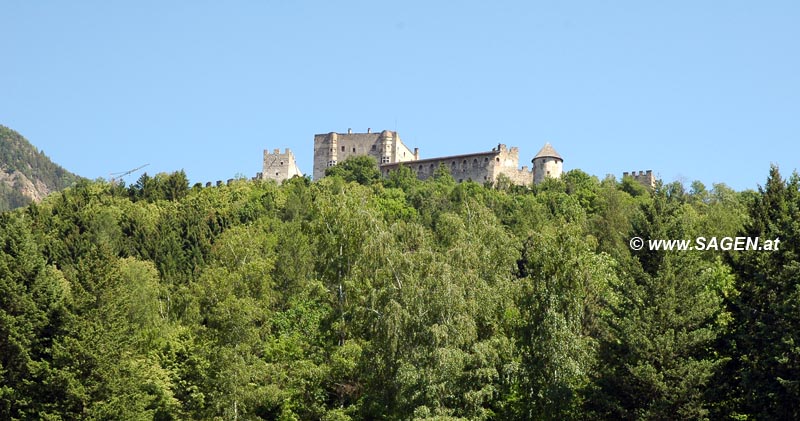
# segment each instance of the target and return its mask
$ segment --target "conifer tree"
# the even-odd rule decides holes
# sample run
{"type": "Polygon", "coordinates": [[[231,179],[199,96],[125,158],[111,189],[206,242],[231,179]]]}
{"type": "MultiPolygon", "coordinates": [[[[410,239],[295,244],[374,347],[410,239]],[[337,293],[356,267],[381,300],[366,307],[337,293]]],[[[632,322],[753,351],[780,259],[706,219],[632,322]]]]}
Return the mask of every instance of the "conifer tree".
{"type": "Polygon", "coordinates": [[[735,318],[735,328],[729,345],[734,357],[728,374],[731,387],[736,391],[733,403],[738,404],[738,413],[751,415],[761,419],[800,419],[800,243],[800,178],[796,173],[787,181],[782,178],[778,168],[773,166],[766,184],[750,208],[750,220],[744,234],[762,241],[780,239],[777,251],[749,251],[732,254],[739,293],[731,305],[735,318]]]}

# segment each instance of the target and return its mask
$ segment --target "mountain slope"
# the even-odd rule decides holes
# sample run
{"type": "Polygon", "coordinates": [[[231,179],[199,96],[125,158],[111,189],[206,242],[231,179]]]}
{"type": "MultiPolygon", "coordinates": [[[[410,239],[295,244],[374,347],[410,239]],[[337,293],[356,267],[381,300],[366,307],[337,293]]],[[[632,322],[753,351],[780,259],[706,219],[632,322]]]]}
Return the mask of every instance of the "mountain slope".
{"type": "Polygon", "coordinates": [[[54,163],[41,151],[28,142],[25,138],[15,131],[0,124],[0,211],[12,209],[26,205],[33,201],[38,201],[54,191],[61,190],[73,184],[80,178],[54,163]]]}

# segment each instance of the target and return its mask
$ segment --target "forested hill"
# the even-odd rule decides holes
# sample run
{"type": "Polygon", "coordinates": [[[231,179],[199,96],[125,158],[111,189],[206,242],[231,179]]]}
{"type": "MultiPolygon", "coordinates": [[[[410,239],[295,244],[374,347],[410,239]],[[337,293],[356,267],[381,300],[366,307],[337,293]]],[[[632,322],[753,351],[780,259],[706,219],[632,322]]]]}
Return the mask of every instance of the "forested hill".
{"type": "Polygon", "coordinates": [[[423,183],[403,167],[384,181],[371,166],[346,161],[317,183],[298,177],[283,183],[241,180],[219,187],[189,187],[183,172],[143,177],[129,187],[84,181],[29,207],[0,214],[0,419],[319,420],[738,419],[800,419],[800,182],[797,175],[785,180],[774,167],[761,191],[735,192],[721,184],[708,188],[697,182],[687,192],[680,183],[661,185],[651,192],[631,180],[598,179],[576,170],[527,190],[501,182],[494,186],[455,182],[445,169],[423,183]],[[629,239],[686,239],[737,236],[781,239],[779,251],[631,251],[629,239]]]}
{"type": "Polygon", "coordinates": [[[52,192],[61,190],[75,183],[79,177],[69,172],[53,162],[42,152],[28,142],[23,136],[7,127],[0,125],[0,211],[12,209],[25,206],[33,201],[38,201],[52,192]]]}

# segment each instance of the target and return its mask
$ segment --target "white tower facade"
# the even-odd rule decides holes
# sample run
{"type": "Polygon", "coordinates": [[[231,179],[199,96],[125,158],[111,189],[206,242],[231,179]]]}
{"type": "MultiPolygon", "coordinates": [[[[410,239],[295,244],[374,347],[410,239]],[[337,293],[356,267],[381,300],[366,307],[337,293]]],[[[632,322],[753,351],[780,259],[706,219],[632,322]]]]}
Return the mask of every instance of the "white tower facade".
{"type": "Polygon", "coordinates": [[[534,184],[538,184],[545,180],[546,177],[559,178],[563,171],[563,159],[553,147],[548,143],[546,143],[532,160],[533,168],[533,180],[534,184]]]}

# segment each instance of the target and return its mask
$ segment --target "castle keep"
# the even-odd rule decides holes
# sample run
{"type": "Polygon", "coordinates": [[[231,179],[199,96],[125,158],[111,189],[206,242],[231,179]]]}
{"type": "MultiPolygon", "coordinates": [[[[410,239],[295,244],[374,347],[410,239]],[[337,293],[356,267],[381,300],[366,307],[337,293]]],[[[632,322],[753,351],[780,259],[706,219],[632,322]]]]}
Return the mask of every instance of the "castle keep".
{"type": "Polygon", "coordinates": [[[347,134],[341,134],[333,132],[326,134],[318,134],[314,136],[314,156],[313,179],[318,180],[325,176],[325,170],[350,157],[355,156],[367,155],[373,157],[380,165],[415,160],[419,159],[419,152],[417,148],[412,152],[402,141],[396,132],[385,130],[380,133],[374,133],[369,129],[364,133],[353,133],[349,128],[347,134]]]}
{"type": "MultiPolygon", "coordinates": [[[[403,143],[397,132],[385,130],[379,133],[374,133],[369,129],[364,133],[354,133],[349,128],[347,133],[339,133],[315,134],[314,142],[313,179],[318,180],[325,176],[325,170],[351,157],[367,155],[374,158],[382,174],[387,177],[390,172],[398,169],[401,165],[409,167],[421,180],[431,177],[440,165],[446,166],[456,181],[495,182],[501,174],[517,185],[528,185],[541,182],[547,177],[559,178],[563,170],[563,159],[548,142],[532,160],[533,167],[530,171],[527,166],[519,167],[519,151],[517,147],[511,147],[501,144],[489,151],[433,158],[420,159],[418,147],[412,150],[403,143]]],[[[286,149],[285,153],[264,151],[263,171],[258,178],[274,180],[278,182],[301,174],[290,150],[286,149]]]]}

